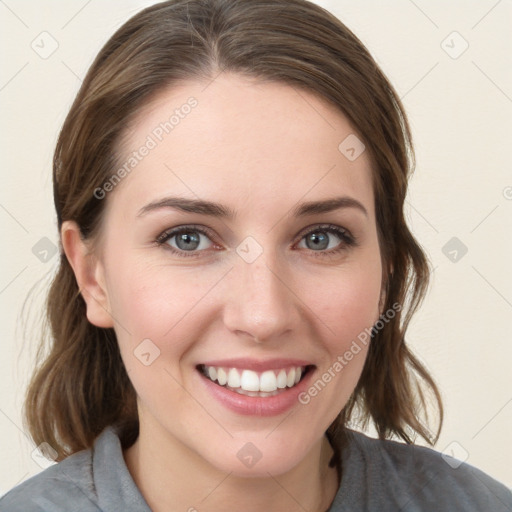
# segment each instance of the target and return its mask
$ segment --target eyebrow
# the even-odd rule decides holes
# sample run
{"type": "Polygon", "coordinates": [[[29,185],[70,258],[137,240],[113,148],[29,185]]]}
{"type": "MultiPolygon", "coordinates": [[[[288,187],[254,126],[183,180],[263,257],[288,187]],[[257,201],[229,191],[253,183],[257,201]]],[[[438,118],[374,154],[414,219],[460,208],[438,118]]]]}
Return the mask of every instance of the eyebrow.
{"type": "Polygon", "coordinates": [[[137,216],[139,217],[155,210],[172,208],[187,212],[195,213],[217,217],[228,218],[234,218],[236,214],[234,211],[227,207],[217,203],[203,200],[199,200],[177,197],[166,197],[166,198],[150,203],[139,210],[137,216]]]}
{"type": "Polygon", "coordinates": [[[337,197],[319,201],[306,202],[299,205],[292,210],[293,214],[298,217],[330,212],[337,209],[352,208],[358,209],[368,218],[368,212],[361,202],[349,196],[344,196],[342,197],[337,197]]]}
{"type": "MultiPolygon", "coordinates": [[[[209,201],[192,199],[177,197],[166,197],[166,198],[150,203],[141,208],[137,214],[137,218],[156,210],[172,208],[187,212],[222,218],[232,219],[236,217],[235,211],[221,204],[209,201]]],[[[363,214],[368,217],[368,213],[365,207],[357,200],[348,196],[343,196],[317,201],[304,202],[292,209],[292,214],[297,217],[301,217],[330,212],[338,209],[351,208],[359,209],[363,214]]]]}

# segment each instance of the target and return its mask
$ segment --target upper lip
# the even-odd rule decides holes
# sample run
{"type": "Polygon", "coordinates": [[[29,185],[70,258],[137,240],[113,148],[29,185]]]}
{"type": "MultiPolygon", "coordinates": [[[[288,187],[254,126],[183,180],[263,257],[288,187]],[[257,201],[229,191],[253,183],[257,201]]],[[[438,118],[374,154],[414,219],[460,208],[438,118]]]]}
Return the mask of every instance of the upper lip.
{"type": "Polygon", "coordinates": [[[306,360],[286,358],[278,358],[266,360],[260,360],[248,358],[233,358],[229,359],[215,360],[205,361],[200,365],[217,367],[232,368],[245,369],[262,372],[262,371],[280,369],[291,367],[297,367],[314,366],[311,362],[306,360]]]}

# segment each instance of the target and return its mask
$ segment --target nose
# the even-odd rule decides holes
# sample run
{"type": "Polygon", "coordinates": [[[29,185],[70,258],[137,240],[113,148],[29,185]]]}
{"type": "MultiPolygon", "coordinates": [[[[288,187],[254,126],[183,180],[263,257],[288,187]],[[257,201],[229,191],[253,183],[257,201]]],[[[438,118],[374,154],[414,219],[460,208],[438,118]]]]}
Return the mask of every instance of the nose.
{"type": "Polygon", "coordinates": [[[256,261],[249,263],[242,260],[236,262],[227,285],[229,289],[227,293],[228,299],[225,304],[224,313],[224,324],[232,332],[239,336],[244,336],[258,343],[267,342],[278,339],[296,328],[300,320],[300,300],[294,292],[291,280],[290,273],[261,255],[256,261]]]}

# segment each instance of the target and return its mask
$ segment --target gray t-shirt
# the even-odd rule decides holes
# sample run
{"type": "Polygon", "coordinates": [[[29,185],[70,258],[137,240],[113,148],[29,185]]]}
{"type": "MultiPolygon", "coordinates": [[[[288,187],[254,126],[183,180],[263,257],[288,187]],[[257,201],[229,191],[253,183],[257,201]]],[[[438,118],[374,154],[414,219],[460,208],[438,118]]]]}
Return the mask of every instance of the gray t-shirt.
{"type": "MultiPolygon", "coordinates": [[[[448,464],[441,454],[431,449],[390,441],[375,440],[355,431],[348,431],[349,440],[342,454],[343,474],[341,485],[329,512],[354,512],[358,511],[393,512],[416,512],[423,511],[512,512],[512,493],[503,485],[468,464],[448,464]]],[[[0,499],[0,511],[5,512],[151,512],[133,480],[124,461],[120,442],[115,430],[109,426],[97,439],[92,450],[87,450],[77,453],[54,465],[17,486],[0,499]]]]}

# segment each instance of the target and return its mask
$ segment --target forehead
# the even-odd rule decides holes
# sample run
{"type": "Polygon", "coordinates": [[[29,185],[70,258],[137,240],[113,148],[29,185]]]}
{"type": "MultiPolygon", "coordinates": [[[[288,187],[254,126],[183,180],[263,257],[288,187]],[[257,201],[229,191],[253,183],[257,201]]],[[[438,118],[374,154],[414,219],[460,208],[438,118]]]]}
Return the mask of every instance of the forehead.
{"type": "Polygon", "coordinates": [[[354,160],[354,152],[346,152],[347,144],[359,152],[363,147],[348,120],[338,109],[311,93],[282,83],[258,81],[231,74],[222,74],[211,82],[187,82],[164,90],[142,109],[127,130],[119,151],[119,165],[128,171],[110,199],[124,204],[126,213],[167,193],[191,198],[212,199],[228,203],[236,210],[292,205],[301,199],[309,200],[340,194],[355,196],[373,213],[373,196],[370,160],[365,150],[354,160]]]}

